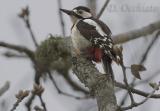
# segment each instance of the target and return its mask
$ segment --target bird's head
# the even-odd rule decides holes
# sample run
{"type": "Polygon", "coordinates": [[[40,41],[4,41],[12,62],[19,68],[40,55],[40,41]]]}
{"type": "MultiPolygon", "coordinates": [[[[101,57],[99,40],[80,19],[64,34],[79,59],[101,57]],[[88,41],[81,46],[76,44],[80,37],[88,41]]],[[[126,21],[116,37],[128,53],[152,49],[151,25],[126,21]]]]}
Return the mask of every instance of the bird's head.
{"type": "Polygon", "coordinates": [[[92,16],[90,9],[86,7],[82,6],[77,6],[79,7],[76,7],[73,9],[72,10],[60,9],[61,11],[69,15],[70,16],[73,23],[80,19],[91,18],[92,16]]]}

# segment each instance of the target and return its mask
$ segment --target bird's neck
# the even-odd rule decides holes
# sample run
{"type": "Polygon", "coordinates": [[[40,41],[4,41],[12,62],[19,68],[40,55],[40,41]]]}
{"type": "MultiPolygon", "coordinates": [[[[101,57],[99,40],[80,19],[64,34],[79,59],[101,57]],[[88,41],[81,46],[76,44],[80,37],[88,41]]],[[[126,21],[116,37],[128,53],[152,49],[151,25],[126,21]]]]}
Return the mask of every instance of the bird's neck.
{"type": "Polygon", "coordinates": [[[76,21],[72,22],[72,24],[71,31],[72,29],[81,19],[77,19],[76,21]]]}

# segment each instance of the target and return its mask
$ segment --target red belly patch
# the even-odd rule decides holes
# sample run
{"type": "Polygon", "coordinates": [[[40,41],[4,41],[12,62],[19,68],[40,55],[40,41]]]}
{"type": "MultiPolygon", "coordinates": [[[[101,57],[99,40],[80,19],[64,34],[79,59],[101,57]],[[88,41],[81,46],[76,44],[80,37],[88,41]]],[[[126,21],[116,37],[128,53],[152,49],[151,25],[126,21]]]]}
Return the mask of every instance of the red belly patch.
{"type": "Polygon", "coordinates": [[[95,62],[101,62],[102,56],[103,56],[103,52],[102,49],[96,48],[95,49],[94,54],[95,58],[95,62]]]}
{"type": "Polygon", "coordinates": [[[103,50],[99,48],[91,47],[92,48],[88,48],[89,59],[90,59],[96,62],[101,62],[101,60],[103,56],[103,50]]]}

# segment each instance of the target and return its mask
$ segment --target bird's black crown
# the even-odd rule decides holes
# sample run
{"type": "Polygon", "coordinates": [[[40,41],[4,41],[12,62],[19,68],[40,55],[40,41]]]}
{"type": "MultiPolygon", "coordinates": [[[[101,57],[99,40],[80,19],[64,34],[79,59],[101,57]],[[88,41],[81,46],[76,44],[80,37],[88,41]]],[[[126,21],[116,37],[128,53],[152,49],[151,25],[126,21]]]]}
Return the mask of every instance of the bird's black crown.
{"type": "Polygon", "coordinates": [[[74,9],[79,10],[83,10],[90,13],[91,12],[90,9],[84,6],[77,6],[79,7],[75,7],[74,9]]]}

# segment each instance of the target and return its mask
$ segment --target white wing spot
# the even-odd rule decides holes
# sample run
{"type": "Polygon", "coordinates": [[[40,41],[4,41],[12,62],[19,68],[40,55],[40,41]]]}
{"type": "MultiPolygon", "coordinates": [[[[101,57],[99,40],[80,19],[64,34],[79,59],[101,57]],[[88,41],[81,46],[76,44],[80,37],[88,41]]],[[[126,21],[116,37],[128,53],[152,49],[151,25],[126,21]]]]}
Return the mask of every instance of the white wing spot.
{"type": "Polygon", "coordinates": [[[110,37],[109,39],[107,40],[111,42],[112,41],[110,37]]]}
{"type": "Polygon", "coordinates": [[[100,45],[100,49],[101,48],[104,46],[100,45]]]}
{"type": "Polygon", "coordinates": [[[103,41],[107,41],[107,38],[104,38],[103,41]]]}
{"type": "Polygon", "coordinates": [[[111,44],[109,44],[109,48],[112,48],[114,46],[111,44]]]}

